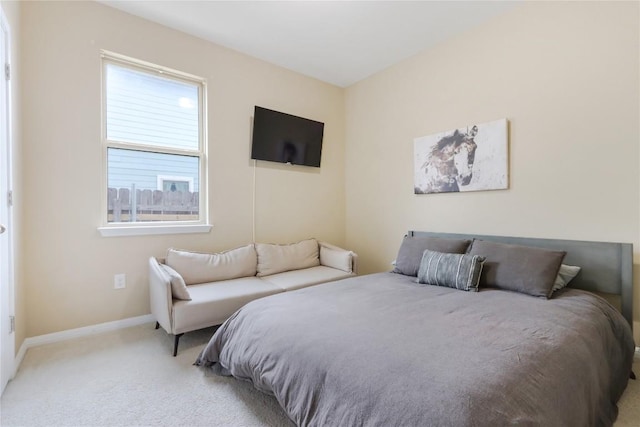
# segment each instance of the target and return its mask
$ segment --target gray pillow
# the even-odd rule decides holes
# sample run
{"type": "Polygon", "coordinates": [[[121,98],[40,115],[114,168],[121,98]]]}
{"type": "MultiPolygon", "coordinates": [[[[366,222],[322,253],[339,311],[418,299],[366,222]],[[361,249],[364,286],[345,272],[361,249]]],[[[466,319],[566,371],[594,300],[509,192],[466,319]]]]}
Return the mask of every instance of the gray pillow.
{"type": "Polygon", "coordinates": [[[519,292],[538,297],[549,298],[562,261],[566,253],[565,251],[556,251],[539,248],[506,244],[480,240],[474,240],[469,251],[469,255],[480,255],[486,257],[482,275],[480,281],[480,285],[519,292]]]}
{"type": "Polygon", "coordinates": [[[444,286],[466,291],[478,291],[478,285],[482,270],[485,258],[478,255],[452,254],[425,250],[423,255],[418,274],[418,283],[440,286],[444,286]]]}
{"type": "Polygon", "coordinates": [[[424,251],[428,250],[447,253],[451,253],[464,254],[472,240],[453,239],[433,237],[419,237],[405,236],[398,253],[395,263],[395,267],[392,272],[410,276],[417,276],[424,251]]]}

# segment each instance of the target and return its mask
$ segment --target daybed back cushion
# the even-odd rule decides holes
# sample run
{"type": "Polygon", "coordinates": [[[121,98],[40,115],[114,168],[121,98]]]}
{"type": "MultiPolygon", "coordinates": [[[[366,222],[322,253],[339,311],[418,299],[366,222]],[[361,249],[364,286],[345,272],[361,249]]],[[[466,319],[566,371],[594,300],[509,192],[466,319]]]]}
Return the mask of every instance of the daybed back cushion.
{"type": "Polygon", "coordinates": [[[173,298],[183,300],[192,300],[187,287],[182,276],[169,266],[165,264],[160,264],[161,268],[169,275],[172,293],[173,298]]]}
{"type": "Polygon", "coordinates": [[[395,267],[392,272],[410,276],[417,276],[424,251],[428,250],[446,253],[451,253],[464,254],[471,243],[471,240],[455,239],[432,237],[418,237],[406,236],[403,240],[395,262],[395,267]]]}
{"type": "Polygon", "coordinates": [[[469,255],[478,255],[486,257],[482,275],[480,281],[480,285],[519,292],[534,296],[548,298],[551,294],[559,269],[566,252],[562,251],[556,251],[539,248],[506,244],[480,240],[474,240],[469,251],[469,255]]]}
{"type": "Polygon", "coordinates": [[[324,243],[320,243],[319,256],[320,264],[325,266],[334,268],[349,273],[353,273],[353,252],[344,250],[324,243]]]}
{"type": "Polygon", "coordinates": [[[172,268],[181,275],[187,285],[212,282],[256,275],[257,255],[253,243],[249,245],[223,252],[210,254],[185,251],[173,249],[169,249],[166,259],[166,264],[172,268]]]}
{"type": "Polygon", "coordinates": [[[418,274],[418,283],[431,285],[448,287],[466,291],[478,292],[478,286],[485,258],[478,255],[452,254],[425,250],[423,255],[418,274]]]}
{"type": "Polygon", "coordinates": [[[308,239],[297,243],[281,245],[277,244],[256,243],[255,247],[257,254],[257,276],[265,276],[282,272],[307,268],[320,265],[318,243],[316,239],[308,239]]]}

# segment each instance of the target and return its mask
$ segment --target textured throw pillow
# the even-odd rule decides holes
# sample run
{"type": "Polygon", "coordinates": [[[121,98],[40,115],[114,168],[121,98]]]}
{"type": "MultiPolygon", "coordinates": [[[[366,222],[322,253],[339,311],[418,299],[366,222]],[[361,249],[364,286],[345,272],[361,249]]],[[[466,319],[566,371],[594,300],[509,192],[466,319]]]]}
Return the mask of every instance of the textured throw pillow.
{"type": "Polygon", "coordinates": [[[566,252],[562,251],[556,251],[539,248],[506,244],[481,240],[474,240],[469,251],[469,255],[480,255],[486,258],[479,286],[485,286],[514,291],[540,297],[548,298],[551,294],[554,283],[561,264],[566,252]]]}
{"type": "Polygon", "coordinates": [[[189,295],[188,289],[182,277],[173,269],[165,264],[161,264],[161,266],[168,275],[169,275],[172,293],[173,298],[183,300],[191,300],[190,293],[189,295]]]}
{"type": "Polygon", "coordinates": [[[169,249],[166,259],[166,264],[172,268],[181,275],[187,285],[225,280],[256,275],[257,256],[253,243],[246,246],[223,252],[210,254],[191,252],[173,249],[169,249]]]}
{"type": "Polygon", "coordinates": [[[349,273],[353,273],[352,266],[353,252],[344,250],[329,246],[321,242],[320,246],[320,250],[319,254],[320,264],[326,266],[341,270],[349,273]]]}
{"type": "Polygon", "coordinates": [[[477,255],[453,254],[425,250],[421,262],[417,278],[418,283],[448,287],[466,291],[478,291],[478,286],[485,258],[477,255]]]}
{"type": "Polygon", "coordinates": [[[572,279],[577,276],[582,267],[561,264],[560,268],[555,280],[553,287],[554,292],[558,290],[562,289],[567,286],[572,279]]]}
{"type": "Polygon", "coordinates": [[[451,253],[464,254],[472,240],[455,239],[432,237],[418,237],[406,236],[402,243],[395,261],[395,267],[392,272],[410,276],[417,276],[424,251],[428,250],[447,253],[451,253]]]}
{"type": "Polygon", "coordinates": [[[317,240],[313,239],[308,239],[296,243],[283,245],[258,243],[255,245],[258,258],[257,267],[257,276],[264,276],[292,270],[297,270],[317,266],[320,264],[319,257],[319,249],[317,240]]]}

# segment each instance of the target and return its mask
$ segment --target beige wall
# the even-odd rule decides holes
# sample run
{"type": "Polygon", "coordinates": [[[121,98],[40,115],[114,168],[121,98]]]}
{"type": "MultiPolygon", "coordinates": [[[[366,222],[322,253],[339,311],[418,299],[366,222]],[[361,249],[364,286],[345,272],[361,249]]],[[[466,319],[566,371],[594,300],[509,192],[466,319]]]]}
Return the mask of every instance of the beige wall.
{"type": "Polygon", "coordinates": [[[11,105],[10,110],[11,118],[12,170],[12,186],[14,193],[13,224],[14,264],[14,294],[16,323],[15,350],[17,352],[27,336],[26,317],[26,300],[25,289],[21,266],[23,258],[22,231],[23,202],[22,193],[22,162],[21,113],[20,109],[21,91],[20,93],[21,75],[19,56],[21,51],[20,40],[20,3],[12,1],[1,1],[0,4],[8,22],[11,37],[10,52],[11,76],[10,87],[11,105]]]}
{"type": "MultiPolygon", "coordinates": [[[[638,3],[527,3],[487,23],[343,90],[94,3],[24,3],[21,26],[24,206],[23,252],[30,262],[21,271],[25,297],[18,298],[29,310],[18,310],[22,338],[149,313],[145,263],[149,255],[162,255],[168,246],[215,251],[251,241],[253,168],[249,156],[252,108],[256,104],[326,122],[322,169],[292,168],[261,162],[256,171],[256,240],[286,242],[314,235],[358,251],[362,273],[387,270],[407,229],[632,242],[635,246],[636,271],[640,261],[640,198],[638,3]],[[205,77],[209,85],[209,138],[212,233],[202,235],[102,238],[96,230],[100,217],[100,49],[106,49],[205,77]],[[510,189],[502,191],[415,196],[412,190],[413,138],[474,123],[506,117],[510,123],[510,189]],[[112,290],[112,274],[127,273],[127,289],[112,290]]],[[[640,319],[640,286],[636,285],[635,319],[640,319]]]]}
{"type": "Polygon", "coordinates": [[[257,241],[289,242],[312,236],[343,245],[344,233],[344,90],[300,75],[93,2],[23,2],[22,7],[22,76],[23,80],[24,194],[27,209],[24,215],[24,249],[30,262],[23,268],[28,304],[27,336],[35,336],[149,313],[146,263],[149,256],[162,256],[170,246],[199,250],[222,250],[252,241],[252,206],[253,164],[250,160],[251,115],[255,104],[325,122],[322,169],[272,166],[260,161],[256,173],[257,241]],[[100,49],[105,49],[207,78],[208,82],[209,164],[210,210],[214,228],[210,234],[104,238],[96,231],[100,221],[102,156],[100,134],[100,49]],[[127,273],[127,287],[123,290],[113,290],[113,274],[127,273]]]}
{"type": "MultiPolygon", "coordinates": [[[[639,195],[639,13],[638,2],[537,2],[524,4],[491,21],[356,84],[346,90],[347,137],[346,164],[346,245],[359,253],[362,273],[387,270],[396,253],[403,235],[409,229],[470,233],[630,242],[635,245],[635,265],[640,264],[639,195]],[[413,138],[499,118],[510,120],[510,189],[502,191],[413,195],[413,138]]],[[[640,275],[636,270],[635,319],[640,319],[640,275]]],[[[636,340],[640,335],[640,328],[636,327],[636,340]]]]}

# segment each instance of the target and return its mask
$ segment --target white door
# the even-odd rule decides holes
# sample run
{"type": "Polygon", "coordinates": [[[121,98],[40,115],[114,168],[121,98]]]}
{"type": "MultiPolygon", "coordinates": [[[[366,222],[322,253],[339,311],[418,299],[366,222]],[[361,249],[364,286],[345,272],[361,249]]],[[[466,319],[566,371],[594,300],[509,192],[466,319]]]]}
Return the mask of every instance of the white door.
{"type": "Polygon", "coordinates": [[[14,312],[13,275],[13,252],[11,220],[11,175],[10,112],[9,69],[7,69],[9,62],[9,29],[6,18],[0,7],[0,64],[1,68],[0,81],[0,355],[1,359],[0,380],[0,393],[2,392],[13,375],[15,356],[14,312]]]}

